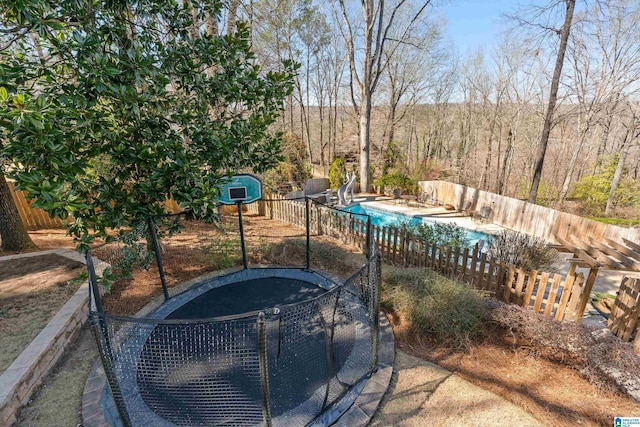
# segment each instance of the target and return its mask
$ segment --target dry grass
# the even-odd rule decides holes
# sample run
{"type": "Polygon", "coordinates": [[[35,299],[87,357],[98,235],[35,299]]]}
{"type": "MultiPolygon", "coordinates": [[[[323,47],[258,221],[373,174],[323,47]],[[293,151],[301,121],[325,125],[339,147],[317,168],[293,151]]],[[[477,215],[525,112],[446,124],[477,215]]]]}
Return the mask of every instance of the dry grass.
{"type": "Polygon", "coordinates": [[[95,341],[89,328],[85,326],[81,331],[77,340],[65,352],[54,368],[47,377],[43,385],[38,392],[32,399],[29,404],[22,408],[16,425],[20,427],[70,427],[82,425],[81,406],[82,395],[89,370],[98,357],[95,341]]]}
{"type": "Polygon", "coordinates": [[[401,313],[407,319],[408,323],[415,332],[430,337],[436,342],[460,348],[465,348],[484,331],[484,325],[488,318],[488,312],[483,294],[469,287],[445,278],[425,269],[409,268],[386,268],[383,272],[383,288],[381,304],[385,309],[401,313]]]}
{"type": "MultiPolygon", "coordinates": [[[[470,382],[495,393],[523,408],[537,419],[548,425],[611,425],[614,416],[640,416],[640,404],[619,392],[611,391],[609,384],[600,373],[599,379],[585,373],[586,358],[569,349],[583,348],[590,340],[576,331],[576,325],[556,322],[517,306],[498,304],[505,309],[493,307],[490,313],[493,323],[489,323],[483,337],[470,345],[463,351],[437,344],[427,337],[416,333],[402,316],[393,316],[398,347],[411,354],[434,362],[454,372],[470,382]]],[[[637,359],[615,345],[619,350],[611,350],[610,357],[628,361],[627,356],[637,359]]]]}
{"type": "Polygon", "coordinates": [[[57,255],[44,255],[35,257],[18,259],[0,262],[0,374],[5,371],[13,361],[66,302],[78,289],[81,283],[75,279],[86,271],[82,264],[57,255]]]}

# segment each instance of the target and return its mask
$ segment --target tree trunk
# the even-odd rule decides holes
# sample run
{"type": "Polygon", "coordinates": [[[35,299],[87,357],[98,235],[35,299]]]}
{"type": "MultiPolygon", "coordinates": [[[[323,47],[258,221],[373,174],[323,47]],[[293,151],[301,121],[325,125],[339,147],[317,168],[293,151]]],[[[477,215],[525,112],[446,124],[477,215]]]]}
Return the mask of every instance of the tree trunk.
{"type": "Polygon", "coordinates": [[[369,142],[370,132],[371,104],[371,97],[364,95],[361,105],[359,121],[360,153],[360,191],[364,193],[369,191],[370,181],[369,171],[370,159],[369,153],[370,147],[370,140],[369,142]]]}
{"type": "Polygon", "coordinates": [[[559,201],[564,202],[569,192],[573,174],[576,165],[581,151],[585,141],[586,135],[583,134],[580,139],[578,144],[575,147],[573,153],[566,171],[565,177],[559,198],[559,201]]]}
{"type": "Polygon", "coordinates": [[[227,31],[227,35],[233,34],[236,30],[237,11],[240,4],[240,0],[229,0],[228,10],[227,31]]]}
{"type": "Polygon", "coordinates": [[[557,55],[548,102],[541,138],[536,157],[536,161],[528,203],[535,203],[537,198],[538,189],[540,184],[544,161],[556,105],[558,89],[571,26],[572,19],[575,6],[575,0],[565,0],[566,7],[566,11],[564,24],[560,32],[561,40],[557,55]]]}
{"type": "Polygon", "coordinates": [[[631,145],[631,141],[635,136],[635,117],[633,117],[634,123],[630,125],[627,131],[621,147],[618,163],[615,171],[606,205],[605,210],[605,216],[609,216],[612,214],[614,198],[615,193],[620,183],[626,160],[631,145]]]}
{"type": "Polygon", "coordinates": [[[22,251],[34,248],[36,247],[28,234],[26,229],[20,217],[4,175],[0,171],[0,237],[2,242],[0,247],[4,250],[11,251],[22,251]]]}
{"type": "Polygon", "coordinates": [[[503,195],[505,194],[505,185],[508,179],[508,176],[510,172],[511,164],[513,155],[514,143],[514,137],[513,132],[511,128],[509,128],[507,139],[507,146],[503,161],[501,174],[500,172],[499,177],[497,188],[498,194],[503,195]]]}

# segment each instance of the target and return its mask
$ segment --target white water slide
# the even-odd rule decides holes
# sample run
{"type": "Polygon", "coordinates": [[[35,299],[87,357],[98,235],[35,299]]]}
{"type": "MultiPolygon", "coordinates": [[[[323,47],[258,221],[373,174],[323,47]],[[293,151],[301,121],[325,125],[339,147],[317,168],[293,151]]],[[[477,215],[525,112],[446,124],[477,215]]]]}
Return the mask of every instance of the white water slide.
{"type": "Polygon", "coordinates": [[[345,206],[353,203],[354,197],[354,188],[356,181],[356,175],[354,172],[350,177],[348,173],[346,183],[339,188],[338,192],[338,196],[340,205],[345,206]],[[347,204],[346,195],[349,194],[349,201],[347,204]]]}

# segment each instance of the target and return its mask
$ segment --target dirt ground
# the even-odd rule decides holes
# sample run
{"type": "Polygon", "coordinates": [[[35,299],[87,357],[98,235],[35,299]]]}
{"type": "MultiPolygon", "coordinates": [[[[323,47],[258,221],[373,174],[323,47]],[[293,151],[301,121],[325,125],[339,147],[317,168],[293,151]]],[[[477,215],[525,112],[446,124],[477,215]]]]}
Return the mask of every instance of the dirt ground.
{"type": "Polygon", "coordinates": [[[5,371],[13,361],[75,292],[81,284],[77,279],[85,270],[84,265],[61,256],[52,254],[4,261],[0,261],[0,374],[5,371]]]}
{"type": "Polygon", "coordinates": [[[491,427],[500,426],[536,427],[544,425],[529,414],[522,408],[491,392],[474,385],[445,369],[437,365],[397,350],[392,378],[387,392],[370,424],[373,427],[401,426],[406,427],[439,426],[491,427]]]}
{"type": "MultiPolygon", "coordinates": [[[[66,229],[42,229],[44,230],[33,231],[29,231],[29,234],[32,240],[37,247],[30,251],[25,252],[31,252],[42,251],[52,249],[64,248],[74,250],[75,248],[72,237],[66,235],[66,229]]],[[[0,248],[0,256],[3,256],[17,254],[13,251],[5,251],[0,248]]]]}
{"type": "Polygon", "coordinates": [[[400,319],[392,316],[394,320],[394,331],[398,348],[412,355],[435,363],[451,371],[474,384],[501,396],[524,409],[542,423],[550,426],[569,425],[582,425],[587,426],[612,425],[615,416],[640,416],[640,404],[625,395],[599,389],[581,376],[568,359],[565,364],[545,359],[544,354],[553,349],[542,349],[520,345],[518,338],[507,331],[496,328],[489,331],[483,341],[473,344],[467,350],[459,350],[443,347],[422,339],[411,333],[400,319]]]}

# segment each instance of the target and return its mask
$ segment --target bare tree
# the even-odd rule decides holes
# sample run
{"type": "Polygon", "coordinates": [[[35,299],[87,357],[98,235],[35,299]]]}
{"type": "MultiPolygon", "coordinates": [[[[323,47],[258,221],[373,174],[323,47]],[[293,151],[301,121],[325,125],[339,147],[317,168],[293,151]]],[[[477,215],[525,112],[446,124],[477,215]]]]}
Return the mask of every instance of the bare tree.
{"type": "Polygon", "coordinates": [[[560,4],[565,5],[565,13],[564,22],[562,26],[559,30],[551,29],[560,36],[560,43],[558,49],[549,95],[547,108],[542,132],[536,156],[536,160],[529,198],[529,203],[535,203],[537,198],[538,191],[541,179],[544,161],[555,112],[559,85],[572,22],[576,0],[565,0],[559,1],[555,0],[546,7],[551,8],[560,4]]]}
{"type": "MultiPolygon", "coordinates": [[[[394,55],[386,58],[387,66],[381,81],[381,90],[387,100],[387,111],[385,125],[382,140],[379,146],[379,152],[384,158],[385,149],[395,140],[396,128],[404,120],[408,112],[411,114],[409,127],[415,129],[415,108],[419,102],[425,102],[431,87],[443,86],[438,80],[449,65],[447,52],[442,45],[442,32],[443,24],[424,21],[423,25],[417,26],[409,33],[405,35],[405,43],[400,43],[393,33],[388,44],[390,50],[395,51],[394,55]]],[[[413,144],[413,131],[408,131],[407,162],[414,158],[408,152],[418,151],[419,144],[413,144]]],[[[387,172],[383,166],[383,174],[387,172]]],[[[388,165],[387,160],[382,163],[388,165]]]]}
{"type": "Polygon", "coordinates": [[[406,42],[406,37],[431,2],[427,0],[417,5],[407,0],[397,0],[389,4],[382,0],[361,0],[362,15],[357,17],[351,13],[346,0],[338,0],[340,12],[334,9],[336,17],[341,14],[343,25],[340,30],[347,46],[347,54],[349,59],[350,81],[350,94],[353,107],[358,119],[360,162],[360,183],[362,191],[368,191],[370,183],[370,140],[372,101],[382,74],[388,63],[388,58],[394,55],[394,48],[387,49],[387,43],[390,39],[390,30],[397,25],[402,29],[393,33],[399,34],[398,42],[406,42]],[[356,28],[361,22],[362,28],[356,28]],[[398,18],[404,14],[402,21],[398,18]]]}

